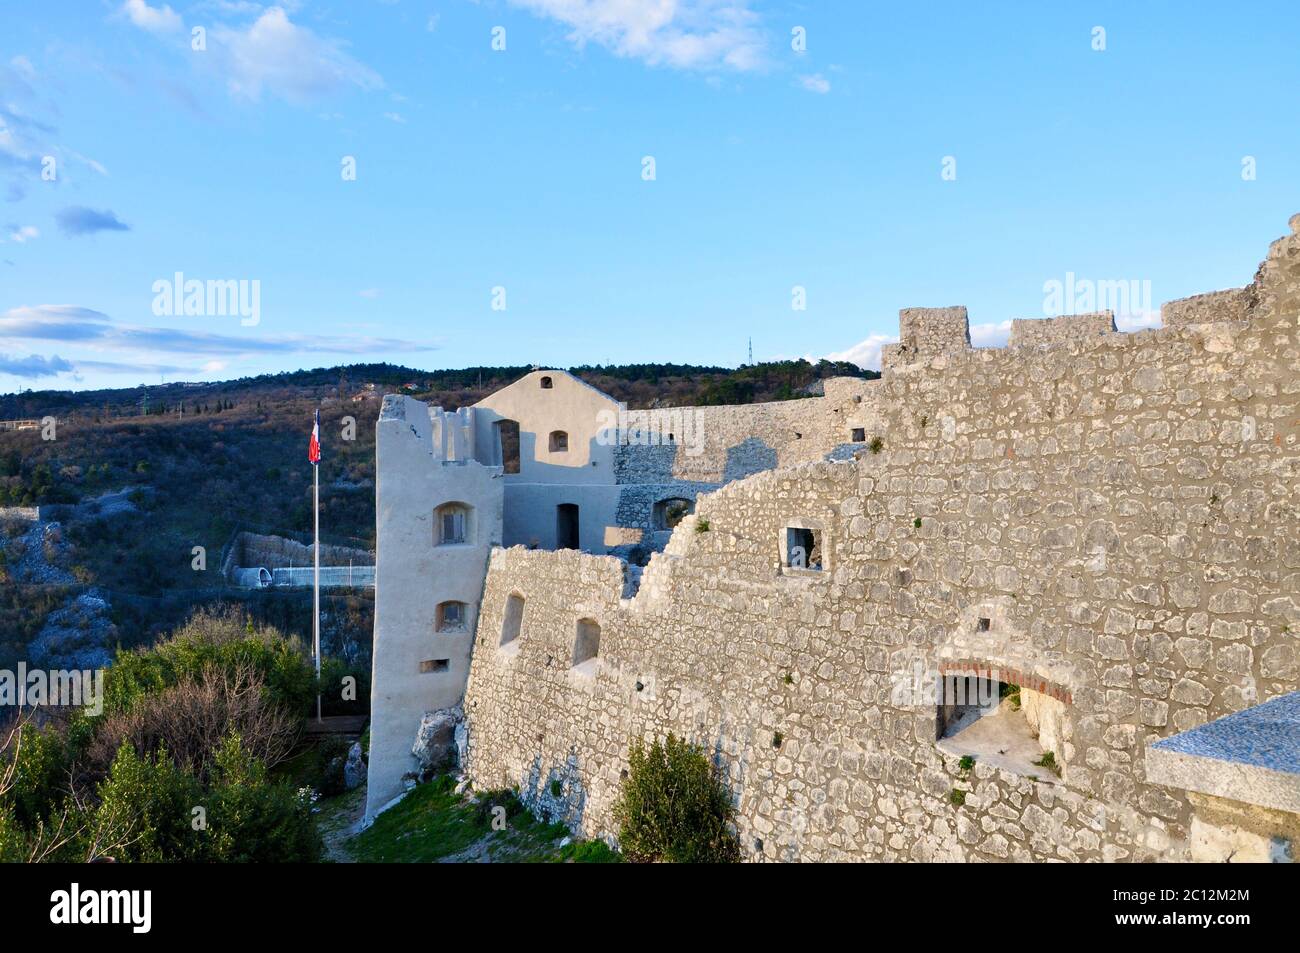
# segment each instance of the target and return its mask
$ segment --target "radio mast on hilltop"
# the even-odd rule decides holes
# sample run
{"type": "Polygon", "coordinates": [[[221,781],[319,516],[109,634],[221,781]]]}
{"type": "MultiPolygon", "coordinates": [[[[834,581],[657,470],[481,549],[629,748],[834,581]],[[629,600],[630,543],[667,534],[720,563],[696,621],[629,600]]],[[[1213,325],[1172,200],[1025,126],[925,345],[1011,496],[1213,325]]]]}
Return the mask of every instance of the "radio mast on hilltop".
{"type": "Polygon", "coordinates": [[[748,364],[752,366],[753,365],[752,336],[748,340],[748,364]]]}

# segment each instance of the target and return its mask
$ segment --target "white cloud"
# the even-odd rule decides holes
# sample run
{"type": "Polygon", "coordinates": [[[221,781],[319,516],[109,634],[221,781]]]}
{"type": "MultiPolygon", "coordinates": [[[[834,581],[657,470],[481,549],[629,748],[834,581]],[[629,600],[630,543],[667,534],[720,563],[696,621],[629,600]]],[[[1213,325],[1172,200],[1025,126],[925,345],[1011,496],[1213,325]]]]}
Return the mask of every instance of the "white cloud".
{"type": "Polygon", "coordinates": [[[359,296],[368,299],[375,299],[379,297],[381,293],[379,289],[375,288],[371,288],[367,289],[364,289],[359,292],[359,296]]]}
{"type": "Polygon", "coordinates": [[[1162,327],[1163,323],[1158,308],[1154,310],[1142,311],[1132,314],[1118,314],[1115,319],[1118,330],[1125,332],[1134,332],[1142,330],[1162,327]]]}
{"type": "Polygon", "coordinates": [[[94,159],[83,155],[69,149],[69,155],[81,162],[94,171],[103,176],[109,176],[107,169],[101,163],[94,159]]]}
{"type": "Polygon", "coordinates": [[[171,7],[165,4],[157,8],[151,7],[143,0],[126,0],[120,9],[134,25],[149,32],[160,34],[179,32],[183,25],[181,18],[171,7]]]}
{"type": "Polygon", "coordinates": [[[826,355],[826,359],[834,361],[846,361],[854,363],[861,367],[874,370],[879,370],[881,365],[881,349],[884,345],[898,341],[898,337],[884,334],[874,334],[842,351],[826,355]]]}
{"type": "Polygon", "coordinates": [[[977,348],[984,347],[1004,347],[1008,344],[1012,323],[1010,319],[1001,322],[970,325],[969,329],[972,346],[977,348]]]}
{"type": "Polygon", "coordinates": [[[568,39],[580,48],[592,41],[620,56],[639,59],[651,65],[688,69],[728,69],[747,72],[761,68],[766,62],[766,42],[758,23],[758,17],[749,7],[749,0],[568,0],[511,0],[513,4],[538,15],[559,21],[570,28],[568,39]]]}
{"type": "Polygon", "coordinates": [[[830,93],[831,87],[830,81],[819,73],[799,77],[799,83],[805,90],[820,94],[830,93]]]}
{"type": "Polygon", "coordinates": [[[317,36],[311,29],[293,24],[282,6],[268,9],[244,31],[219,26],[212,31],[216,41],[213,51],[221,62],[231,95],[257,102],[265,91],[293,103],[302,103],[350,84],[367,90],[383,88],[384,82],[378,74],[343,51],[341,42],[317,36]]]}
{"type": "Polygon", "coordinates": [[[407,120],[400,114],[395,112],[384,112],[383,117],[395,123],[402,124],[406,124],[407,120]]]}
{"type": "Polygon", "coordinates": [[[29,225],[25,226],[11,225],[7,240],[15,243],[22,244],[28,241],[39,237],[39,230],[34,226],[29,225]]]}

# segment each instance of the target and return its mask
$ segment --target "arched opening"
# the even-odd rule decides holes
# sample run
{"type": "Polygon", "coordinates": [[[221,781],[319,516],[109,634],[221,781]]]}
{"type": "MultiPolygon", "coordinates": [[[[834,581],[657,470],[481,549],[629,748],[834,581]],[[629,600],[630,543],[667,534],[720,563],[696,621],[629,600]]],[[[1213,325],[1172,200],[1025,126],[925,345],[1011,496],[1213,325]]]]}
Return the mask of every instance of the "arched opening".
{"type": "Polygon", "coordinates": [[[695,506],[694,501],[686,498],[667,498],[654,504],[653,513],[653,524],[656,530],[670,530],[677,526],[685,516],[693,514],[695,506]]]}
{"type": "Polygon", "coordinates": [[[463,503],[454,502],[444,504],[435,510],[435,545],[451,545],[468,543],[471,538],[471,508],[463,503]]]}
{"type": "Polygon", "coordinates": [[[558,430],[550,432],[548,440],[548,447],[550,452],[566,452],[569,448],[569,438],[567,432],[558,430]]]}
{"type": "Polygon", "coordinates": [[[504,473],[511,474],[516,474],[520,472],[520,427],[517,421],[510,419],[503,419],[495,422],[494,427],[497,437],[499,457],[504,473]]]}
{"type": "Polygon", "coordinates": [[[581,674],[591,675],[595,673],[595,669],[598,662],[599,645],[601,629],[598,623],[590,619],[582,619],[577,622],[575,640],[573,660],[573,669],[581,674]]]}
{"type": "Polygon", "coordinates": [[[505,647],[514,643],[520,635],[525,603],[524,597],[514,592],[507,599],[504,615],[501,636],[499,646],[505,647]]]}
{"type": "Polygon", "coordinates": [[[540,378],[540,385],[541,389],[553,389],[553,379],[549,376],[544,376],[540,378]]]}
{"type": "Polygon", "coordinates": [[[449,600],[438,604],[436,611],[435,632],[462,632],[466,630],[468,621],[468,607],[466,603],[453,600],[449,600]]]}
{"type": "Polygon", "coordinates": [[[1070,731],[1067,705],[1071,694],[1062,687],[1017,670],[975,663],[942,666],[936,715],[936,738],[941,752],[993,765],[1009,772],[1051,781],[1061,777],[1066,767],[1064,753],[1070,731]]]}
{"type": "Polygon", "coordinates": [[[557,505],[556,542],[556,549],[580,549],[580,535],[579,508],[577,504],[566,503],[557,505]]]}

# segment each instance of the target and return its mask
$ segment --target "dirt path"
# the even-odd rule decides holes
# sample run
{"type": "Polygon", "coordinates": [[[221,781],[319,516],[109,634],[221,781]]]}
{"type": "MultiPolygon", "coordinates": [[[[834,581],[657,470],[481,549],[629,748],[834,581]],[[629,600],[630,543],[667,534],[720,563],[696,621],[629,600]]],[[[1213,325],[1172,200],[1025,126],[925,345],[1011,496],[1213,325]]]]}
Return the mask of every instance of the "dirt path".
{"type": "Polygon", "coordinates": [[[325,844],[325,860],[336,863],[355,863],[348,849],[348,843],[355,834],[364,814],[366,790],[365,784],[346,794],[331,799],[318,816],[318,826],[325,844]]]}

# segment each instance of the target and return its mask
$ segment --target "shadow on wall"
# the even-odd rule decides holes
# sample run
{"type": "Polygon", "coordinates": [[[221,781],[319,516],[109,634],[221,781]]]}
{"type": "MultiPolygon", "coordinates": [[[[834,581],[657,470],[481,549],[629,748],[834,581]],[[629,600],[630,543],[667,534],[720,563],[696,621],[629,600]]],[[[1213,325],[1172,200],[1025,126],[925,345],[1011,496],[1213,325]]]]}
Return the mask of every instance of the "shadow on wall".
{"type": "Polygon", "coordinates": [[[615,447],[615,471],[618,482],[635,483],[674,483],[674,470],[678,447],[677,443],[665,443],[658,445],[644,445],[619,443],[615,447]]]}
{"type": "Polygon", "coordinates": [[[723,478],[724,482],[742,479],[753,474],[776,468],[778,464],[778,455],[776,450],[757,437],[748,437],[742,443],[727,449],[723,478]]]}
{"type": "MultiPolygon", "coordinates": [[[[748,775],[750,766],[743,753],[755,751],[757,736],[751,727],[748,739],[736,745],[740,754],[734,762],[729,762],[725,754],[722,725],[712,744],[712,764],[726,783],[731,796],[731,802],[738,815],[745,788],[745,779],[748,775]]],[[[800,856],[798,846],[800,839],[787,830],[783,843],[777,842],[777,861],[784,863],[798,863],[800,856]]],[[[766,859],[765,840],[751,833],[750,841],[740,840],[741,859],[757,858],[766,859]]],[[[794,827],[804,828],[806,824],[802,817],[794,819],[794,827]]]]}
{"type": "Polygon", "coordinates": [[[543,778],[542,759],[540,754],[535,755],[527,777],[520,786],[519,797],[531,809],[541,814],[550,822],[563,822],[573,831],[581,831],[588,793],[582,783],[576,754],[571,753],[563,766],[556,766],[549,769],[543,778]]]}

